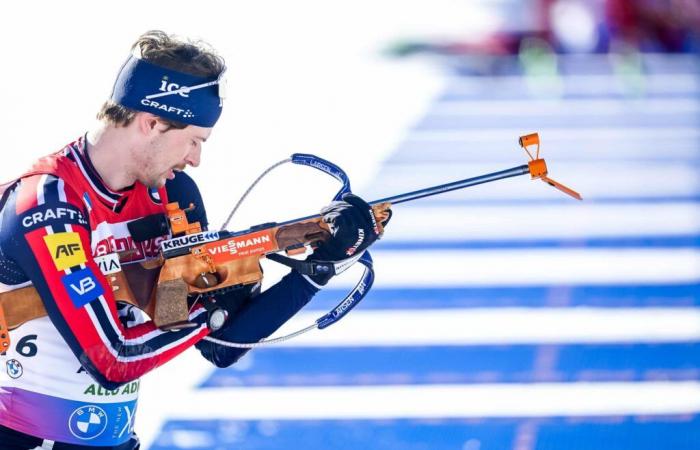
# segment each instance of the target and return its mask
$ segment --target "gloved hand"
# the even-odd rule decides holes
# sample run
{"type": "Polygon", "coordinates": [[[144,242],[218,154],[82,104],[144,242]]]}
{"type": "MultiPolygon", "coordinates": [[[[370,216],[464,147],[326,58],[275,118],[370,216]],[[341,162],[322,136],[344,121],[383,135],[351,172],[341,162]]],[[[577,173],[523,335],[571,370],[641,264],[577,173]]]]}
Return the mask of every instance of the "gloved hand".
{"type": "MultiPolygon", "coordinates": [[[[335,262],[347,259],[362,252],[381,237],[380,228],[376,221],[370,205],[356,195],[348,193],[343,196],[341,201],[333,202],[321,210],[323,221],[329,225],[331,237],[328,241],[319,242],[318,247],[308,259],[319,261],[331,261],[335,262]]],[[[323,274],[309,277],[317,284],[325,285],[332,276],[323,274]]],[[[391,216],[392,211],[388,210],[389,217],[382,223],[382,227],[387,224],[391,216]]]]}

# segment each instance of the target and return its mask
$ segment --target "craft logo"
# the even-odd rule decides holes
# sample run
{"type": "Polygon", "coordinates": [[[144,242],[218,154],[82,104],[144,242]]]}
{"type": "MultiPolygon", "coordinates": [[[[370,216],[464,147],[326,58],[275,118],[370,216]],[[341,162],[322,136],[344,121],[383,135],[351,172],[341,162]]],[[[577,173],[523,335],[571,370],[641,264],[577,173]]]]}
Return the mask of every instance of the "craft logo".
{"type": "Polygon", "coordinates": [[[83,440],[91,440],[101,435],[106,429],[108,420],[105,411],[101,408],[95,405],[86,405],[75,410],[71,415],[69,419],[69,431],[77,438],[83,440]]]}
{"type": "Polygon", "coordinates": [[[179,108],[158,102],[147,98],[143,98],[140,102],[143,106],[148,106],[157,109],[161,111],[170,113],[174,113],[185,118],[190,118],[195,117],[191,110],[179,108]]]}
{"type": "Polygon", "coordinates": [[[52,220],[63,219],[74,221],[82,225],[87,225],[87,222],[81,212],[76,209],[61,207],[51,208],[40,211],[34,212],[23,217],[22,220],[22,225],[27,228],[52,220]]]}
{"type": "Polygon", "coordinates": [[[80,308],[104,294],[104,290],[97,280],[94,274],[90,268],[84,268],[62,277],[61,281],[69,296],[76,308],[80,308]]]}
{"type": "Polygon", "coordinates": [[[78,266],[86,261],[86,256],[81,243],[79,234],[76,232],[63,232],[44,236],[44,240],[51,254],[51,256],[57,269],[62,271],[74,266],[78,266]]]}
{"type": "Polygon", "coordinates": [[[21,364],[17,359],[11,359],[6,362],[7,372],[11,378],[16,379],[22,376],[23,372],[23,368],[21,364]]]}

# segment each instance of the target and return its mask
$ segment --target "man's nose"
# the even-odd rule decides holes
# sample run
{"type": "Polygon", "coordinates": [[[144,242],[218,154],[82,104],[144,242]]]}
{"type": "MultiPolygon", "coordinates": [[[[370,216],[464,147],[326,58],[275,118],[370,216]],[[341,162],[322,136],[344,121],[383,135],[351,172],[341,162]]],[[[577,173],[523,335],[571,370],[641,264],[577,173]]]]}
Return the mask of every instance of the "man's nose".
{"type": "Polygon", "coordinates": [[[189,152],[186,159],[186,163],[193,167],[198,167],[200,163],[201,152],[201,148],[198,146],[194,149],[189,152]]]}

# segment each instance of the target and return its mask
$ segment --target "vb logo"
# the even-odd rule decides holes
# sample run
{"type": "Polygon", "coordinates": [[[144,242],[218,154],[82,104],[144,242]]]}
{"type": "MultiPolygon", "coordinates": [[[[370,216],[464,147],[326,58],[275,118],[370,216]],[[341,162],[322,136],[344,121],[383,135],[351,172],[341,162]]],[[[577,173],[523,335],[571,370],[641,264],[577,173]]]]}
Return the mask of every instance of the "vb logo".
{"type": "Polygon", "coordinates": [[[177,94],[188,99],[189,95],[189,90],[187,87],[183,87],[176,83],[169,83],[167,78],[165,78],[161,81],[161,85],[158,91],[165,92],[170,92],[178,90],[182,88],[177,94]]]}
{"type": "Polygon", "coordinates": [[[76,308],[80,308],[84,306],[104,294],[104,290],[93,272],[90,268],[84,268],[75,271],[62,277],[61,281],[66,290],[69,297],[76,308]]]}
{"type": "Polygon", "coordinates": [[[81,296],[86,294],[93,290],[96,286],[95,280],[91,276],[87,276],[87,277],[80,279],[77,284],[70,284],[70,288],[76,293],[81,296]]]}
{"type": "Polygon", "coordinates": [[[77,252],[81,250],[80,244],[76,243],[69,244],[59,245],[56,247],[56,253],[54,258],[57,259],[61,258],[63,256],[67,257],[72,256],[77,252]]]}

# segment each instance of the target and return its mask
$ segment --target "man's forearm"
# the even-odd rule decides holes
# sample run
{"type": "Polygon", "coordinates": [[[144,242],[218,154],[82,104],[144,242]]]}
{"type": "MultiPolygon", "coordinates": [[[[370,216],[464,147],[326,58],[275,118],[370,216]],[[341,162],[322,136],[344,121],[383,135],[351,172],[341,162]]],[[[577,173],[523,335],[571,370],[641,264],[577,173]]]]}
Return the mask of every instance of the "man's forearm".
{"type": "MultiPolygon", "coordinates": [[[[293,270],[276,284],[263,293],[253,298],[248,302],[229,319],[229,323],[221,330],[211,336],[228,341],[245,343],[258,341],[269,336],[286,322],[305,306],[318,291],[299,274],[293,270]]],[[[200,341],[196,346],[201,352],[203,356],[219,367],[227,367],[234,363],[250,349],[230,348],[204,341],[200,341]]]]}

